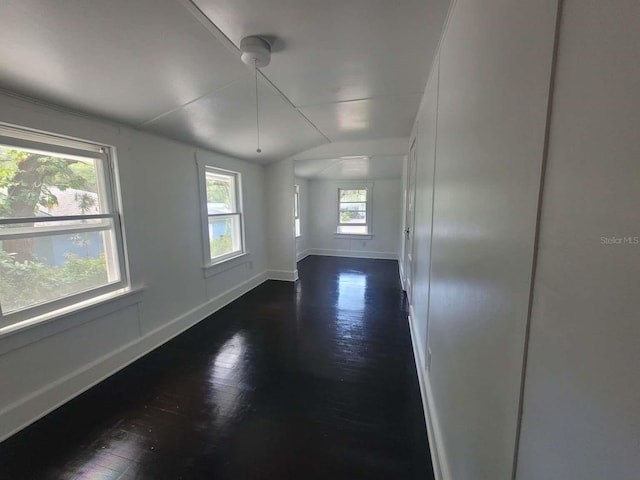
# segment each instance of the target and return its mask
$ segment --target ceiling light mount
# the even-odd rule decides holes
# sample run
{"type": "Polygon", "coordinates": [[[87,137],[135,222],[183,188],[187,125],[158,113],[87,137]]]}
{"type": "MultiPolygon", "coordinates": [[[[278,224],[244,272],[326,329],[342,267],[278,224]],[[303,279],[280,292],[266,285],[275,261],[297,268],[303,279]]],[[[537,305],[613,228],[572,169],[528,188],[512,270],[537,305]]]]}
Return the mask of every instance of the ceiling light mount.
{"type": "Polygon", "coordinates": [[[242,39],[240,44],[241,56],[241,60],[246,64],[252,66],[254,70],[255,90],[256,114],[256,135],[257,145],[256,152],[261,154],[260,141],[260,123],[258,89],[258,80],[257,69],[268,65],[271,57],[271,48],[270,43],[258,36],[247,36],[242,39]]]}
{"type": "Polygon", "coordinates": [[[258,68],[262,68],[269,65],[271,56],[271,46],[266,40],[258,36],[247,36],[242,39],[240,44],[241,56],[241,60],[246,64],[258,68]]]}

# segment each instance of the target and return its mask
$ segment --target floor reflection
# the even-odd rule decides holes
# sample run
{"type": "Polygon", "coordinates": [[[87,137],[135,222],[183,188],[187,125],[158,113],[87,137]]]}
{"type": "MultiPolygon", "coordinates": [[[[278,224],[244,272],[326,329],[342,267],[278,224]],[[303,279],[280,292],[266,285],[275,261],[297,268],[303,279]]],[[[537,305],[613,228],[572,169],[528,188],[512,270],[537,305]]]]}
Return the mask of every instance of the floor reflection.
{"type": "Polygon", "coordinates": [[[239,397],[245,395],[241,388],[246,382],[246,370],[244,361],[246,350],[246,338],[242,332],[238,332],[223,344],[218,353],[213,359],[211,363],[209,379],[210,389],[210,400],[215,409],[215,422],[217,426],[224,427],[237,415],[239,407],[242,403],[239,397]]]}
{"type": "Polygon", "coordinates": [[[365,297],[367,286],[367,276],[359,272],[345,272],[339,274],[337,286],[338,292],[338,299],[337,306],[339,310],[350,310],[363,311],[365,307],[365,297]]]}
{"type": "Polygon", "coordinates": [[[342,272],[338,275],[337,290],[337,310],[335,318],[336,334],[336,351],[341,362],[355,366],[363,364],[365,360],[362,355],[362,345],[366,335],[364,322],[366,306],[367,276],[359,272],[342,272]]]}
{"type": "Polygon", "coordinates": [[[89,480],[98,479],[120,479],[124,471],[135,472],[138,468],[136,461],[144,452],[149,450],[149,442],[143,437],[120,430],[110,437],[98,440],[95,445],[95,449],[88,458],[75,461],[68,466],[78,476],[73,476],[74,480],[85,479],[89,480]]]}

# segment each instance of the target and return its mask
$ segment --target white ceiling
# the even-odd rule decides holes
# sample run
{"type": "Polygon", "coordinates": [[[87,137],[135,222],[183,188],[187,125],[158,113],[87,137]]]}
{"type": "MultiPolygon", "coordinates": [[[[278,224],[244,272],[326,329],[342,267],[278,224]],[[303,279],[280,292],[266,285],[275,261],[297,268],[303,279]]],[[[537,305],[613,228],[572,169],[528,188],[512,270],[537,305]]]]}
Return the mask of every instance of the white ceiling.
{"type": "Polygon", "coordinates": [[[402,160],[409,148],[408,139],[403,137],[381,139],[335,142],[318,146],[299,153],[291,157],[294,161],[295,175],[302,178],[332,180],[347,179],[370,180],[396,178],[400,178],[402,174],[402,160]]]}
{"type": "Polygon", "coordinates": [[[394,179],[401,178],[403,165],[402,162],[404,155],[390,155],[373,157],[363,156],[359,158],[345,158],[301,160],[296,161],[294,165],[295,169],[295,176],[312,179],[329,180],[363,180],[394,179]]]}
{"type": "Polygon", "coordinates": [[[450,0],[194,0],[113,0],[105,1],[67,0],[2,0],[0,11],[0,88],[120,121],[238,157],[266,163],[327,144],[404,137],[410,133],[450,0]],[[255,110],[251,71],[240,61],[237,46],[242,37],[251,34],[265,35],[275,45],[271,64],[263,69],[260,81],[262,155],[255,152],[255,110]]]}

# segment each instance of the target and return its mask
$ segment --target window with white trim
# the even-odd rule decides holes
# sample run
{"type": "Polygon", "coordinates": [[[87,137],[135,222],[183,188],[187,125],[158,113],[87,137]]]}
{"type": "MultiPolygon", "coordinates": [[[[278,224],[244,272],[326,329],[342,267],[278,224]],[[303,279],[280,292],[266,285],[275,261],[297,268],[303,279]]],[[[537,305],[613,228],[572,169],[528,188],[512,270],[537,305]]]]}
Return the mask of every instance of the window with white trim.
{"type": "Polygon", "coordinates": [[[300,213],[300,202],[299,185],[294,185],[294,216],[295,234],[296,238],[301,236],[300,213]]]}
{"type": "Polygon", "coordinates": [[[364,235],[369,235],[371,232],[371,215],[370,188],[363,186],[355,186],[346,188],[338,188],[338,222],[337,233],[341,234],[364,235]]]}
{"type": "Polygon", "coordinates": [[[207,166],[204,171],[206,199],[206,226],[208,242],[206,255],[212,265],[244,253],[243,238],[243,223],[240,197],[240,173],[229,171],[207,166]]]}
{"type": "Polygon", "coordinates": [[[14,127],[0,125],[0,325],[7,325],[51,312],[126,287],[128,281],[125,264],[123,244],[115,183],[112,150],[105,146],[14,127]]]}

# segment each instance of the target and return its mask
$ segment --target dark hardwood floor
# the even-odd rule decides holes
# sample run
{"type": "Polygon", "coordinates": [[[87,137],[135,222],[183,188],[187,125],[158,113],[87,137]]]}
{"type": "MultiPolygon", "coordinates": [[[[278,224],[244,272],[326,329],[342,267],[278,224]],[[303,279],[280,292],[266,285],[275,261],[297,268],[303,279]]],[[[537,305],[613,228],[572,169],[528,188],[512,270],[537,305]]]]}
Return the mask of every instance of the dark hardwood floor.
{"type": "Polygon", "coordinates": [[[299,263],[300,281],[295,284],[270,280],[196,326],[9,439],[0,444],[0,478],[15,480],[38,479],[316,479],[433,479],[424,422],[407,321],[406,301],[399,282],[397,261],[337,258],[311,256],[299,263]]]}

